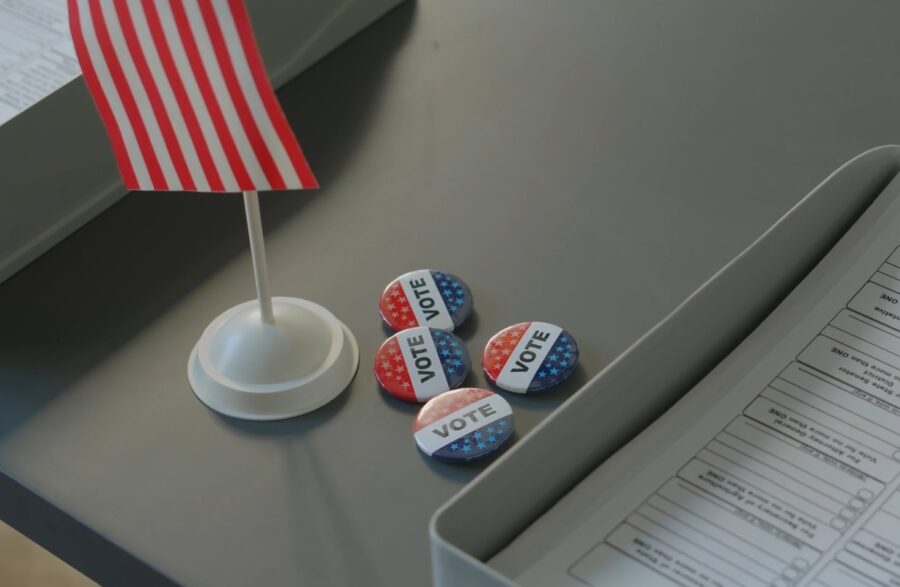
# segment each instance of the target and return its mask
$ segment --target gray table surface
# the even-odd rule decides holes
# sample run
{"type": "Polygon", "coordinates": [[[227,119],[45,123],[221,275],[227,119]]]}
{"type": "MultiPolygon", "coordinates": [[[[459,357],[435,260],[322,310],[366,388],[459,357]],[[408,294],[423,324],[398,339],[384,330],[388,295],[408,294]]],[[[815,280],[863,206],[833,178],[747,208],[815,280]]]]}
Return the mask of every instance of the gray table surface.
{"type": "MultiPolygon", "coordinates": [[[[430,583],[427,521],[436,508],[484,467],[434,464],[416,452],[410,429],[415,409],[378,391],[371,370],[372,353],[386,336],[375,309],[379,293],[392,276],[426,266],[454,272],[470,282],[477,313],[461,331],[474,361],[491,333],[510,323],[537,318],[562,324],[579,339],[582,367],[565,388],[539,397],[512,398],[519,438],[758,235],[834,168],[863,149],[900,140],[899,6],[896,2],[649,0],[420,0],[398,8],[283,89],[279,95],[324,188],[316,193],[266,194],[262,199],[274,293],[310,298],[329,307],[359,338],[362,366],[353,384],[339,399],[313,414],[282,422],[254,423],[219,417],[196,401],[186,379],[186,359],[201,330],[221,311],[254,295],[241,201],[236,195],[132,194],[0,287],[0,515],[90,575],[108,584],[415,586],[430,583]]],[[[480,371],[468,379],[474,386],[486,383],[480,371]]]]}

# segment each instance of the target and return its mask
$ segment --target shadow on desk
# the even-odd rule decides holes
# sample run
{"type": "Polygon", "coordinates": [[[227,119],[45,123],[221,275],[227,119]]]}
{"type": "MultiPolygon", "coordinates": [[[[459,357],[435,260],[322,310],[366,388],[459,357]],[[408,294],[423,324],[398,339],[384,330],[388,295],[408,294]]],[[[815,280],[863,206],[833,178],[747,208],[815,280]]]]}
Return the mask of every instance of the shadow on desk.
{"type": "MultiPolygon", "coordinates": [[[[247,254],[248,248],[241,197],[234,195],[196,195],[161,193],[132,193],[0,286],[0,441],[10,436],[154,322],[238,256],[247,254]]],[[[377,113],[392,59],[407,38],[416,14],[416,3],[407,1],[284,87],[278,94],[323,188],[317,192],[271,193],[263,198],[263,215],[268,234],[273,235],[314,200],[326,196],[371,130],[372,118],[377,113]]],[[[168,579],[51,504],[50,508],[15,479],[0,473],[0,517],[100,583],[169,585],[168,579]],[[99,564],[91,552],[120,552],[99,564]]],[[[322,418],[340,407],[342,398],[322,411],[322,418]]],[[[202,321],[212,320],[223,308],[211,308],[202,321]]]]}
{"type": "MultiPolygon", "coordinates": [[[[234,258],[248,251],[241,197],[233,195],[166,193],[132,193],[0,286],[0,392],[9,400],[0,411],[0,438],[115,350],[234,258]]],[[[407,1],[287,85],[278,94],[323,188],[314,192],[286,192],[266,194],[262,205],[266,231],[270,236],[314,199],[328,197],[328,191],[369,131],[371,119],[378,106],[384,79],[392,58],[407,37],[415,15],[416,3],[407,1]]],[[[210,321],[218,311],[211,309],[210,321]]]]}

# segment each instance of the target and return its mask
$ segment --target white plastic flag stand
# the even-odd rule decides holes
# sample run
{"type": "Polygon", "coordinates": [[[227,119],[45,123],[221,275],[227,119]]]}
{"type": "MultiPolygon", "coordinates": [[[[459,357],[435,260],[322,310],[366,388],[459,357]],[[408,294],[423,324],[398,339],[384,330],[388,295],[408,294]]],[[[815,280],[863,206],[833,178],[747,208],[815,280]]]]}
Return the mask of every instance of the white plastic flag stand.
{"type": "Polygon", "coordinates": [[[287,297],[271,298],[257,192],[247,191],[244,197],[258,299],[234,306],[216,318],[205,330],[191,353],[188,368],[190,382],[198,398],[217,412],[238,418],[264,420],[288,418],[314,410],[333,399],[345,389],[352,379],[358,366],[358,346],[350,330],[324,307],[306,300],[287,297]]]}
{"type": "Polygon", "coordinates": [[[142,3],[68,0],[70,30],[86,87],[93,98],[108,135],[126,189],[152,191],[229,192],[243,191],[258,298],[227,310],[206,328],[189,357],[188,378],[198,398],[215,411],[234,417],[261,420],[288,418],[314,410],[339,395],[352,380],[358,365],[358,347],[352,334],[330,311],[306,299],[271,297],[257,190],[293,190],[319,187],[272,89],[254,37],[249,15],[242,1],[160,0],[142,3]],[[160,55],[185,67],[153,66],[160,55]],[[124,44],[109,45],[109,31],[125,36],[124,44]],[[179,37],[192,40],[189,51],[179,37]],[[173,38],[167,26],[180,32],[173,38]],[[201,87],[199,96],[187,91],[201,87]],[[205,60],[201,52],[216,56],[205,60]]]}

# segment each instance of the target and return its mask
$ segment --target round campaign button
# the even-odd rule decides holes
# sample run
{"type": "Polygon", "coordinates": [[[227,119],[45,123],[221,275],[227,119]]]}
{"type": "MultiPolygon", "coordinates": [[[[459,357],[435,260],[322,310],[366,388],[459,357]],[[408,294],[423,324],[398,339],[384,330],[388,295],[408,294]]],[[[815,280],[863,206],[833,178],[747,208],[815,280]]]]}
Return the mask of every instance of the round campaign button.
{"type": "Polygon", "coordinates": [[[397,331],[418,326],[425,326],[451,332],[472,313],[473,300],[470,288],[460,279],[452,274],[429,270],[417,270],[400,276],[391,282],[384,291],[380,299],[379,308],[383,320],[392,330],[397,331]]]}
{"type": "Polygon", "coordinates": [[[512,410],[508,402],[501,396],[485,389],[473,388],[463,388],[445,392],[429,400],[421,409],[414,423],[414,435],[417,445],[425,454],[442,460],[460,462],[469,461],[480,458],[497,451],[512,434],[513,424],[512,410]]]}
{"type": "Polygon", "coordinates": [[[482,353],[482,365],[489,380],[502,389],[517,393],[531,393],[545,390],[565,380],[574,370],[580,353],[572,336],[560,327],[546,322],[525,322],[505,328],[490,339],[482,353]]]}
{"type": "Polygon", "coordinates": [[[424,402],[441,393],[460,386],[470,371],[470,361],[462,341],[454,334],[425,327],[417,327],[398,332],[385,341],[375,354],[374,361],[375,376],[381,387],[395,397],[411,402],[424,402]]]}

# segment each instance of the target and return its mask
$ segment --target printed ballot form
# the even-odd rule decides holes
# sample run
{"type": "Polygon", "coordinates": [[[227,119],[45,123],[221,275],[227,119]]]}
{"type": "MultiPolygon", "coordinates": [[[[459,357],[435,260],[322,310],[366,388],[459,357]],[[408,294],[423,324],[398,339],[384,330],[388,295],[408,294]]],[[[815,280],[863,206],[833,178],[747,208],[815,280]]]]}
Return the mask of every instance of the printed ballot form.
{"type": "Polygon", "coordinates": [[[79,75],[80,71],[69,33],[66,0],[0,0],[0,124],[3,124],[79,75]]]}
{"type": "MultiPolygon", "coordinates": [[[[660,420],[581,483],[566,500],[579,502],[580,514],[570,516],[561,536],[530,557],[514,576],[523,586],[632,586],[749,587],[782,586],[851,587],[900,586],[900,183],[896,179],[839,243],[764,323],[706,378],[660,420]]],[[[548,521],[539,520],[506,550],[524,549],[548,521]]]]}

